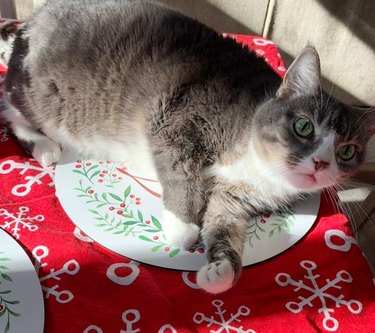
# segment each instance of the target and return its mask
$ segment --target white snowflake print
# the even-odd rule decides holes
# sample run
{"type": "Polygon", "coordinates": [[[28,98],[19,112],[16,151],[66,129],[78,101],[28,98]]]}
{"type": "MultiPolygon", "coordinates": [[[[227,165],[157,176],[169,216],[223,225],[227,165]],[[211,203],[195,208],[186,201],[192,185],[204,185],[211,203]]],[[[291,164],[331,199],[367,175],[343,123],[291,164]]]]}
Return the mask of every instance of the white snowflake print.
{"type": "Polygon", "coordinates": [[[357,246],[357,244],[356,240],[352,237],[351,236],[347,236],[342,230],[336,229],[326,230],[324,237],[326,245],[330,248],[334,250],[344,252],[348,252],[351,248],[353,244],[357,246]],[[340,244],[337,244],[331,240],[335,238],[340,238],[340,244]]]}
{"type": "Polygon", "coordinates": [[[234,325],[235,321],[240,323],[242,321],[238,318],[242,316],[244,317],[250,315],[250,309],[244,305],[240,306],[235,314],[230,314],[228,319],[225,319],[225,314],[227,311],[222,308],[225,303],[221,300],[213,300],[212,304],[216,309],[215,314],[217,315],[217,319],[213,316],[209,316],[209,317],[202,313],[198,312],[194,314],[193,320],[196,324],[207,323],[207,327],[214,326],[215,330],[210,330],[210,333],[217,333],[224,332],[228,333],[232,332],[239,333],[255,333],[255,331],[251,329],[244,330],[242,326],[234,325]]]}
{"type": "MultiPolygon", "coordinates": [[[[41,285],[42,289],[45,293],[46,300],[51,295],[55,297],[56,301],[62,304],[68,303],[73,300],[74,296],[72,292],[68,290],[59,290],[59,285],[57,284],[51,287],[44,285],[47,280],[53,280],[60,281],[62,274],[74,275],[78,273],[80,269],[79,263],[73,259],[68,261],[64,264],[62,268],[55,270],[53,267],[48,274],[39,278],[41,285]]],[[[40,272],[40,268],[48,265],[47,262],[42,263],[42,259],[48,256],[49,250],[46,246],[40,245],[33,249],[32,253],[35,259],[35,269],[39,277],[40,272]]]]}
{"type": "Polygon", "coordinates": [[[0,130],[0,142],[4,142],[8,141],[9,137],[9,131],[7,127],[1,127],[0,130]]]}
{"type": "MultiPolygon", "coordinates": [[[[125,329],[121,329],[119,333],[136,333],[141,331],[140,329],[135,327],[141,318],[141,314],[139,310],[135,309],[128,309],[122,313],[121,317],[122,321],[125,326],[125,329]]],[[[104,332],[102,328],[96,325],[92,324],[87,327],[82,333],[102,333],[104,332]]],[[[170,324],[164,324],[158,331],[158,333],[177,333],[177,330],[170,324]]]]}
{"type": "Polygon", "coordinates": [[[339,321],[331,316],[334,311],[335,310],[327,305],[327,300],[333,301],[336,308],[343,306],[346,306],[349,311],[354,314],[359,314],[362,310],[362,304],[358,301],[353,299],[348,301],[344,300],[344,295],[335,296],[328,293],[329,289],[333,288],[341,290],[342,288],[339,284],[340,282],[351,283],[353,279],[349,273],[343,270],[339,271],[333,280],[326,279],[324,286],[319,286],[318,281],[320,275],[312,272],[318,267],[313,261],[305,260],[300,263],[301,267],[306,270],[307,274],[304,276],[305,280],[294,280],[289,274],[283,273],[279,273],[275,278],[276,283],[282,287],[285,287],[291,285],[295,287],[294,292],[297,292],[302,289],[312,294],[308,297],[298,296],[299,302],[291,301],[286,304],[286,308],[295,314],[301,312],[305,306],[313,307],[312,301],[319,298],[321,306],[317,311],[324,314],[323,327],[328,331],[336,331],[339,326],[339,321]]]}
{"type": "Polygon", "coordinates": [[[38,172],[33,175],[26,175],[24,178],[26,182],[22,184],[15,185],[11,191],[12,194],[18,196],[24,196],[28,194],[31,190],[32,186],[35,184],[39,185],[43,183],[42,179],[47,176],[48,185],[53,187],[54,183],[54,166],[43,166],[31,158],[30,160],[23,163],[19,163],[12,160],[6,160],[0,163],[0,174],[7,174],[17,169],[19,170],[21,175],[27,174],[30,170],[38,172]]]}
{"type": "Polygon", "coordinates": [[[37,222],[41,222],[45,219],[43,215],[29,216],[29,208],[25,206],[20,206],[17,213],[12,213],[5,209],[0,209],[0,216],[3,216],[3,222],[0,221],[0,227],[5,230],[9,230],[16,239],[20,239],[20,231],[23,229],[33,232],[38,230],[37,222]]]}

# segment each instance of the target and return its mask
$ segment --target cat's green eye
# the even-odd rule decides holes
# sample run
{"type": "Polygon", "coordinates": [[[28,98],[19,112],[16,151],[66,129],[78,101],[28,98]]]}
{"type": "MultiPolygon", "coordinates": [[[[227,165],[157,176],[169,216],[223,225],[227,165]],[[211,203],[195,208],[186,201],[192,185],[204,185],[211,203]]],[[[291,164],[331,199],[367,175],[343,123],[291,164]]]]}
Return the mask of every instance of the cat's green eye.
{"type": "Polygon", "coordinates": [[[355,155],[356,151],[356,147],[354,145],[350,144],[348,144],[340,147],[337,152],[338,157],[344,161],[348,161],[352,159],[355,155]]]}
{"type": "Polygon", "coordinates": [[[307,118],[299,118],[295,120],[294,125],[294,130],[298,136],[302,137],[306,137],[310,136],[313,132],[314,130],[314,126],[312,122],[307,118]]]}

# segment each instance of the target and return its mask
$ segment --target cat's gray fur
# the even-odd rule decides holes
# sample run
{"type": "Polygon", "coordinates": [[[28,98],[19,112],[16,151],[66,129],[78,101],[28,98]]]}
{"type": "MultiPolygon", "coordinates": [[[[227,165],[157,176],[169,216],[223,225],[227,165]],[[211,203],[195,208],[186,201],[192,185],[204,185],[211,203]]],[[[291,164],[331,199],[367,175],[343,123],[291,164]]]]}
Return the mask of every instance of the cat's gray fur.
{"type": "Polygon", "coordinates": [[[6,81],[7,96],[14,109],[14,114],[5,114],[17,136],[30,145],[34,155],[47,165],[59,158],[59,145],[73,147],[79,152],[101,158],[109,157],[121,160],[129,156],[116,155],[106,147],[112,143],[128,152],[127,148],[142,141],[145,154],[140,156],[141,160],[149,155],[149,164],[155,168],[163,189],[163,202],[169,218],[165,218],[165,228],[174,223],[183,227],[182,245],[190,246],[198,235],[196,225],[201,227],[201,236],[207,248],[208,264],[198,273],[198,285],[210,292],[221,292],[231,287],[239,277],[246,224],[249,216],[266,211],[275,211],[290,203],[302,193],[332,184],[328,181],[311,188],[299,188],[277,183],[278,174],[297,167],[301,161],[320,149],[326,138],[335,133],[330,150],[344,142],[355,143],[357,150],[355,158],[348,162],[335,160],[338,181],[352,175],[363,161],[367,141],[374,132],[374,113],[355,110],[338,102],[321,92],[319,82],[319,57],[312,47],[306,47],[291,67],[283,83],[263,59],[205,26],[170,9],[147,1],[130,1],[71,0],[67,1],[50,1],[21,27],[17,35],[6,81]],[[296,117],[301,115],[311,118],[317,128],[312,138],[300,138],[293,132],[292,125],[296,117]],[[243,166],[252,160],[247,156],[278,165],[283,161],[284,168],[274,168],[268,177],[249,163],[248,174],[242,174],[243,166]],[[43,160],[46,149],[49,157],[43,160]],[[233,167],[233,174],[233,178],[228,170],[233,167]]]}

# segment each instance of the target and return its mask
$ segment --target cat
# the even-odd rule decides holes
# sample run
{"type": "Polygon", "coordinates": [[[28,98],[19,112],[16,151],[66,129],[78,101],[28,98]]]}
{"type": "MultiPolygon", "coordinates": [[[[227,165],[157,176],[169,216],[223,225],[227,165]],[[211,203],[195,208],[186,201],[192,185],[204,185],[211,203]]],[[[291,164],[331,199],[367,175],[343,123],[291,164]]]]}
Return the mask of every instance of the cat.
{"type": "Polygon", "coordinates": [[[201,237],[207,251],[207,264],[197,272],[197,284],[208,293],[219,293],[230,289],[240,277],[246,225],[249,217],[265,211],[274,212],[284,208],[301,196],[336,184],[353,175],[364,160],[367,142],[375,131],[375,110],[364,111],[343,104],[321,91],[320,83],[320,61],[317,51],[311,46],[306,46],[290,66],[283,80],[260,58],[230,38],[226,38],[201,23],[160,4],[148,1],[51,0],[24,23],[17,32],[5,84],[8,107],[3,113],[14,133],[40,163],[48,165],[58,161],[62,147],[72,148],[82,155],[100,159],[107,158],[118,161],[130,161],[146,172],[156,175],[163,189],[163,224],[166,236],[171,244],[187,249],[201,237]]]}

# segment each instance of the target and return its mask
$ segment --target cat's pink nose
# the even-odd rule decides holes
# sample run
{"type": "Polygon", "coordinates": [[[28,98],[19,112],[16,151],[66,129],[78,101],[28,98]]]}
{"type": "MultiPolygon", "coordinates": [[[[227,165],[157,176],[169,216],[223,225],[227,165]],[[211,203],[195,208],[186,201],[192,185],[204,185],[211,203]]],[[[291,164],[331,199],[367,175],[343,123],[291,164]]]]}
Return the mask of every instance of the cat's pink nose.
{"type": "Polygon", "coordinates": [[[329,166],[329,162],[328,162],[321,160],[320,160],[313,158],[315,169],[317,171],[325,169],[329,166]]]}

